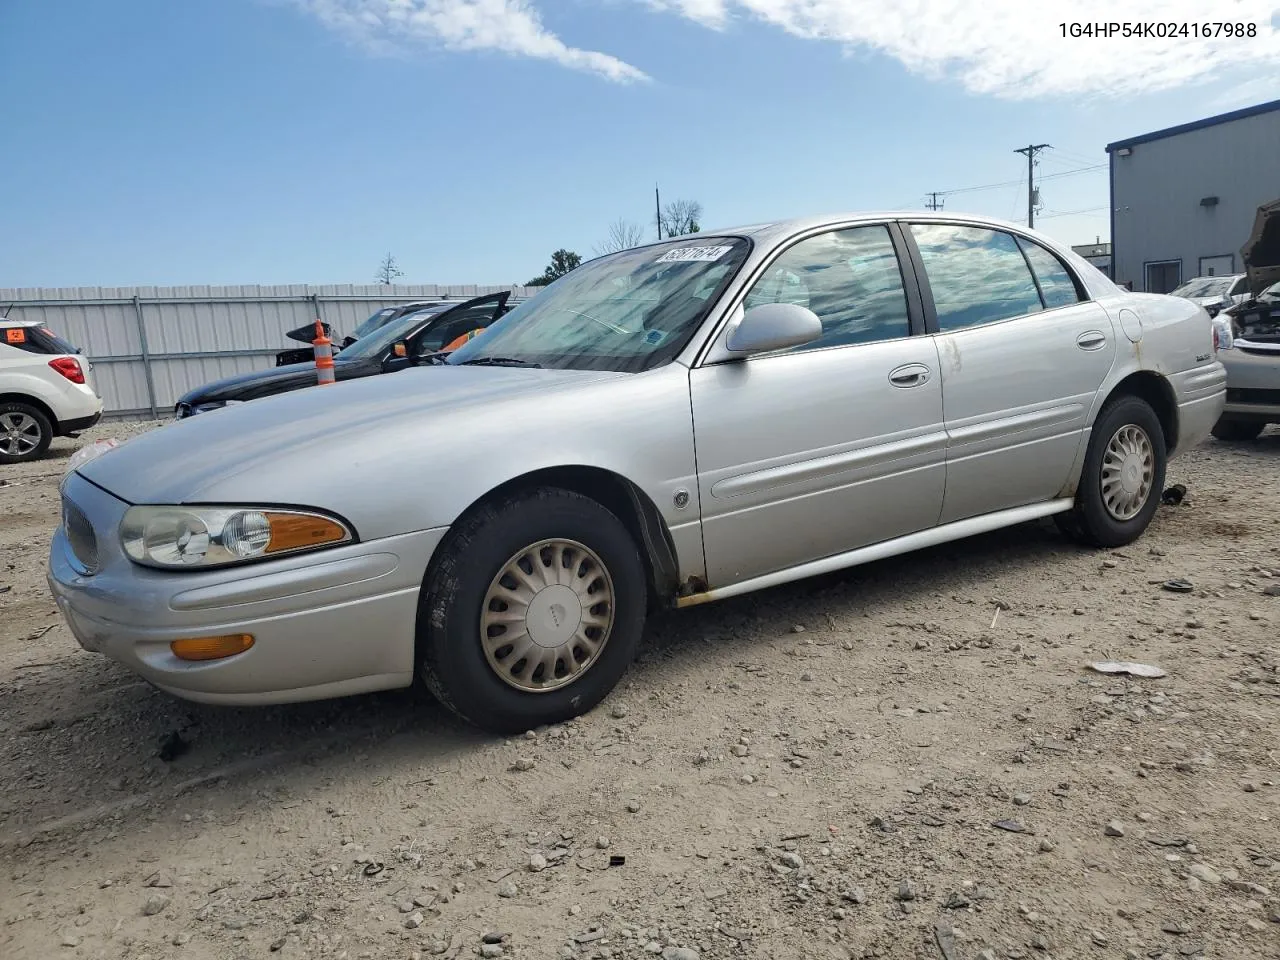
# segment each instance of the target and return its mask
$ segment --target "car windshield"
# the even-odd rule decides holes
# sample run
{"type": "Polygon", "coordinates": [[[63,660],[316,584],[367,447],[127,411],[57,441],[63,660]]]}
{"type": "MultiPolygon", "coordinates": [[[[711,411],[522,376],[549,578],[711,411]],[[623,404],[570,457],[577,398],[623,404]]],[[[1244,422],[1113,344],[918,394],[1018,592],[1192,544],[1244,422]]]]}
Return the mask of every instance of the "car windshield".
{"type": "Polygon", "coordinates": [[[1280,281],[1266,288],[1259,294],[1258,299],[1270,302],[1275,301],[1280,301],[1280,281]]]}
{"type": "Polygon", "coordinates": [[[491,325],[485,333],[449,355],[449,364],[464,364],[499,359],[521,361],[551,368],[641,372],[671,361],[683,348],[750,252],[750,242],[736,237],[698,237],[627,250],[593,260],[568,273],[491,325]]]}
{"type": "Polygon", "coordinates": [[[378,310],[359,325],[351,335],[357,340],[367,336],[380,328],[395,311],[394,306],[378,310]]]}
{"type": "Polygon", "coordinates": [[[1205,277],[1192,279],[1172,291],[1172,295],[1187,298],[1200,298],[1224,295],[1231,284],[1233,277],[1205,277]]]}
{"type": "Polygon", "coordinates": [[[408,314],[383,326],[367,336],[359,338],[356,342],[339,353],[335,359],[363,359],[378,356],[387,350],[396,342],[403,339],[425,319],[443,312],[449,308],[445,304],[408,314]]]}

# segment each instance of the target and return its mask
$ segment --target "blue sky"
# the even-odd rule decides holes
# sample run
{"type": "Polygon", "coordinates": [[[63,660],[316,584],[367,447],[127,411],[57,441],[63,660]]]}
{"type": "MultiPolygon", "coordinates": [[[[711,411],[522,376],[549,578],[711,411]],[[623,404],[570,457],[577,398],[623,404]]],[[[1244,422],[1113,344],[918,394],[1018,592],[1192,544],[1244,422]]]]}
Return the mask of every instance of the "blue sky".
{"type": "MultiPolygon", "coordinates": [[[[1048,141],[1039,175],[1070,173],[1043,182],[1039,228],[1070,243],[1107,237],[1107,172],[1072,172],[1105,161],[1106,142],[1272,98],[1280,87],[1280,29],[1274,1],[1244,0],[1222,6],[1259,23],[1255,40],[1157,42],[1061,38],[1060,15],[1017,0],[919,0],[909,21],[901,9],[864,0],[180,0],[0,0],[0,273],[0,286],[370,282],[384,252],[394,252],[409,282],[512,284],[540,273],[551,251],[563,245],[588,257],[619,217],[651,229],[653,190],[702,203],[706,228],[828,211],[922,205],[926,192],[1013,182],[948,196],[945,209],[1025,217],[1025,161],[1014,148],[1048,141]]],[[[1203,20],[1204,10],[1184,0],[1137,0],[1121,5],[1082,0],[1070,19],[1203,20]]]]}

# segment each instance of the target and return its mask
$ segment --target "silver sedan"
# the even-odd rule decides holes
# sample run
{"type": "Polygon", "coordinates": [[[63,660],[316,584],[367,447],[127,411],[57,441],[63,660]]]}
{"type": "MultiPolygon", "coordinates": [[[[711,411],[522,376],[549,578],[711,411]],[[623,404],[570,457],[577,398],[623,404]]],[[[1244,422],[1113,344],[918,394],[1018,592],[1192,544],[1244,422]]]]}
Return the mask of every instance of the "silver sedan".
{"type": "Polygon", "coordinates": [[[425,683],[451,709],[491,731],[520,731],[580,714],[604,698],[631,662],[651,608],[700,604],[1047,516],[1088,544],[1118,547],[1140,536],[1156,509],[1168,459],[1203,439],[1224,409],[1224,372],[1209,316],[1187,299],[1126,293],[1062,245],[1009,223],[924,213],[819,217],[679,238],[602,257],[572,271],[455,352],[401,372],[262,400],[159,428],[82,465],[63,480],[63,523],[50,546],[49,585],[76,638],[178,696],[220,704],[279,703],[425,683]]]}

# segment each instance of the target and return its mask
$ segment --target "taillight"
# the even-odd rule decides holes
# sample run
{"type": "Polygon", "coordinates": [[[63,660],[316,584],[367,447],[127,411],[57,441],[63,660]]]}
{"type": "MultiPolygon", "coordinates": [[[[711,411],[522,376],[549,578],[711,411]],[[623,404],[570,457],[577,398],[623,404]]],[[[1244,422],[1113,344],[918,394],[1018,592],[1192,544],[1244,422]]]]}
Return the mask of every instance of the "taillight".
{"type": "Polygon", "coordinates": [[[73,357],[58,357],[48,362],[50,367],[70,381],[77,384],[86,384],[85,375],[77,359],[73,357]]]}

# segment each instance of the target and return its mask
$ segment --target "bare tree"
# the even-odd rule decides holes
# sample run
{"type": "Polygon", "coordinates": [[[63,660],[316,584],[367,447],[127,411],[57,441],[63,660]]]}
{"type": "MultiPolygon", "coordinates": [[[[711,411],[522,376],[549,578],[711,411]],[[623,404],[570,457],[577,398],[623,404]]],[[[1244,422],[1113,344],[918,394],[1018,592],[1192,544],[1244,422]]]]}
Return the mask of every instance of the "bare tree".
{"type": "Polygon", "coordinates": [[[666,204],[662,209],[659,220],[663,233],[668,237],[675,237],[699,232],[703,210],[701,204],[696,201],[674,200],[666,204]]]}
{"type": "Polygon", "coordinates": [[[380,264],[375,277],[376,282],[383,285],[392,285],[398,277],[404,277],[404,273],[398,266],[396,260],[389,251],[380,264]]]}
{"type": "Polygon", "coordinates": [[[621,218],[610,225],[607,238],[595,248],[597,255],[603,255],[629,249],[638,245],[642,242],[643,234],[639,226],[625,219],[621,218]]]}

